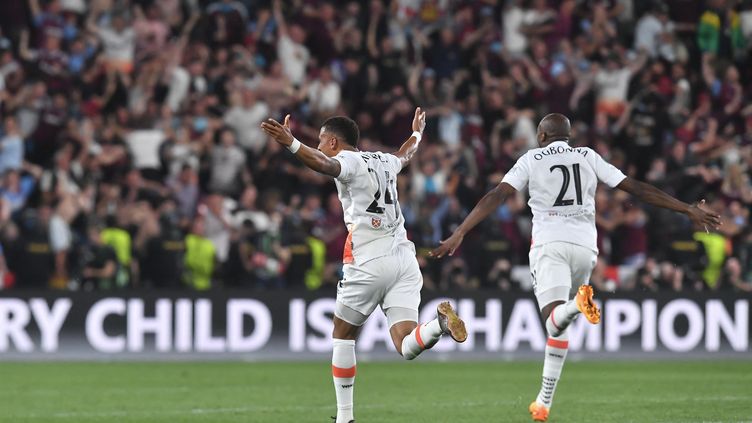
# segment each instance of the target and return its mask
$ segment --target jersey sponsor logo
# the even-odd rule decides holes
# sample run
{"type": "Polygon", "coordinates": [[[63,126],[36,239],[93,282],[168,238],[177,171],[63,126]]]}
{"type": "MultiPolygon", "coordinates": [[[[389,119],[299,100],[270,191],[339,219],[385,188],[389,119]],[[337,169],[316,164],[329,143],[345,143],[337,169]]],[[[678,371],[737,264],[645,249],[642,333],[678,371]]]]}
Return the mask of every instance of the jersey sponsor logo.
{"type": "Polygon", "coordinates": [[[394,221],[396,222],[389,223],[384,226],[387,229],[392,229],[400,225],[400,221],[394,221]]]}
{"type": "Polygon", "coordinates": [[[588,151],[584,149],[580,148],[574,148],[570,147],[558,146],[554,147],[552,146],[541,150],[541,152],[533,154],[534,160],[542,160],[544,156],[548,156],[566,153],[573,152],[580,153],[583,157],[587,157],[588,151]]]}
{"type": "Polygon", "coordinates": [[[371,226],[374,228],[380,228],[382,223],[382,220],[379,218],[372,217],[371,220],[371,226]]]}
{"type": "Polygon", "coordinates": [[[594,215],[595,213],[588,209],[580,209],[573,212],[568,212],[550,211],[546,214],[550,217],[559,217],[568,218],[584,216],[589,215],[594,215]]]}

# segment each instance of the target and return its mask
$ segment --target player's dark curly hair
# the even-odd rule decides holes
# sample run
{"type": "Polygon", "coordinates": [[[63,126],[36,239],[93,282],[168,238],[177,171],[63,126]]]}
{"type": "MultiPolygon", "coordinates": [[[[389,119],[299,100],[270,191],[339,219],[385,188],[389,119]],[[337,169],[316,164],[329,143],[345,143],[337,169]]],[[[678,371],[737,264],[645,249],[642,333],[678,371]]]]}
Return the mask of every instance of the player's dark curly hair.
{"type": "Polygon", "coordinates": [[[326,120],[322,125],[326,132],[329,132],[337,136],[338,138],[343,140],[348,144],[356,148],[359,140],[359,129],[355,121],[345,116],[335,116],[326,120]]]}

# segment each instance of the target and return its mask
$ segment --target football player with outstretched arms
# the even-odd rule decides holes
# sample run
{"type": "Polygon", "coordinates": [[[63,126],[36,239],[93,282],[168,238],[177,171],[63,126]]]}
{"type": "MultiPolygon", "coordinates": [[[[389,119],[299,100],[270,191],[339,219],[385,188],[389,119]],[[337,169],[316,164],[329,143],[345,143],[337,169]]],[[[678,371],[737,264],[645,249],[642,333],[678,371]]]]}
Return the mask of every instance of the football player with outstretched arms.
{"type": "Polygon", "coordinates": [[[528,151],[521,157],[498,185],[484,196],[453,234],[430,254],[437,258],[452,255],[462,242],[464,235],[495,210],[511,195],[526,188],[529,192],[529,205],[533,213],[532,241],[529,256],[534,291],[549,338],[546,345],[541,388],[537,397],[528,408],[534,421],[546,421],[568,349],[568,327],[578,314],[583,314],[591,324],[600,322],[600,311],[593,301],[593,289],[588,283],[597,259],[595,212],[595,195],[598,182],[623,190],[649,204],[685,214],[699,227],[717,227],[721,224],[719,215],[701,209],[704,199],[698,204],[687,204],[650,185],[625,176],[621,171],[607,162],[595,151],[586,147],[570,147],[569,142],[571,128],[569,120],[563,115],[554,113],[544,117],[538,126],[537,139],[540,147],[528,151]],[[569,295],[573,283],[581,285],[571,300],[569,295]]]}
{"type": "Polygon", "coordinates": [[[277,142],[286,147],[304,164],[311,169],[334,178],[343,208],[348,234],[343,253],[343,278],[338,284],[334,317],[332,370],[337,402],[337,415],[334,423],[353,423],[353,389],[356,371],[355,343],[359,330],[376,307],[380,306],[388,321],[391,337],[398,352],[409,361],[434,345],[446,333],[459,343],[467,338],[466,328],[448,302],[439,304],[436,319],[418,326],[418,310],[423,279],[419,268],[413,243],[408,240],[397,196],[396,182],[398,173],[409,163],[419,146],[425,126],[425,112],[417,107],[412,124],[413,133],[396,153],[366,152],[358,150],[359,130],[356,123],[347,117],[339,116],[328,119],[320,128],[318,149],[307,147],[295,138],[290,131],[288,114],[282,125],[271,118],[261,124],[262,129],[277,142]]]}

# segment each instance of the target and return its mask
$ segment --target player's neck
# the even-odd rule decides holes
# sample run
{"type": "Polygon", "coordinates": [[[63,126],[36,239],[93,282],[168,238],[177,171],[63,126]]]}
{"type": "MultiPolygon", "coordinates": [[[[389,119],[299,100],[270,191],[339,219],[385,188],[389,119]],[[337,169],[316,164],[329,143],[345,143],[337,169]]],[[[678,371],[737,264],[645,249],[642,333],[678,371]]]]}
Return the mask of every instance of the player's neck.
{"type": "Polygon", "coordinates": [[[349,145],[345,145],[347,146],[344,146],[340,149],[338,151],[337,150],[335,155],[342,151],[349,151],[358,152],[359,150],[355,147],[349,145]]]}
{"type": "Polygon", "coordinates": [[[562,138],[556,138],[549,141],[542,145],[541,144],[541,148],[544,148],[556,142],[564,142],[568,144],[569,144],[569,139],[564,137],[560,137],[562,138]]]}

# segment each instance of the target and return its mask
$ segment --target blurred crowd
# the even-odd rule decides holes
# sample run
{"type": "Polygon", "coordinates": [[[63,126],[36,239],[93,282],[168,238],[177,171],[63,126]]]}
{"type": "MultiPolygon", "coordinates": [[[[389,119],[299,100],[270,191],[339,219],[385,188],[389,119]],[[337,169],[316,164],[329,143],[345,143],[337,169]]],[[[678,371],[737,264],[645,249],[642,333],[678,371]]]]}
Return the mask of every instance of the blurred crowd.
{"type": "Polygon", "coordinates": [[[527,266],[531,217],[522,194],[510,200],[467,237],[459,253],[445,261],[428,260],[427,252],[451,233],[486,191],[498,183],[520,155],[535,145],[535,126],[544,113],[559,112],[573,119],[573,144],[590,146],[629,175],[650,182],[689,203],[701,200],[724,216],[722,228],[693,228],[683,215],[649,208],[619,191],[598,190],[597,201],[600,257],[592,282],[606,290],[752,290],[752,231],[748,222],[752,196],[752,105],[744,100],[752,97],[752,2],[727,0],[362,0],[21,0],[0,2],[0,246],[0,287],[87,290],[138,287],[191,288],[316,289],[339,280],[346,231],[333,182],[305,168],[259,130],[261,120],[291,114],[294,134],[314,146],[321,121],[335,114],[349,115],[360,125],[362,150],[394,151],[409,135],[414,106],[426,109],[429,123],[417,159],[398,177],[399,197],[410,238],[416,243],[427,289],[526,289],[529,284],[527,266]]]}

